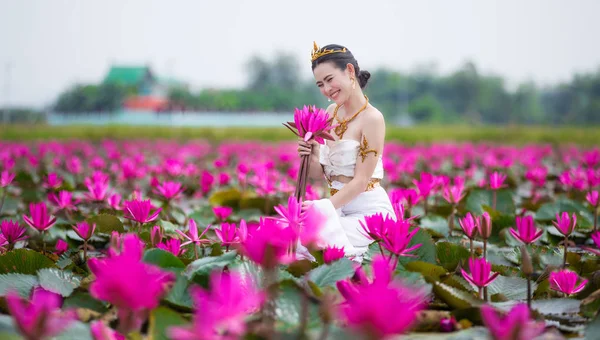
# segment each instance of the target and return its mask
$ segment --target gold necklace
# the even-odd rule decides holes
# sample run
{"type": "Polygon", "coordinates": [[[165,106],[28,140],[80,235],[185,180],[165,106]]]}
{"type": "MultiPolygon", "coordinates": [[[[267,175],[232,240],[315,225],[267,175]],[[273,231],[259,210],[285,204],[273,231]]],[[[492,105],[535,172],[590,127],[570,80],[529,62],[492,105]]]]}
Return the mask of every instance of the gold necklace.
{"type": "Polygon", "coordinates": [[[347,124],[351,122],[353,120],[363,111],[367,108],[369,101],[368,97],[365,94],[364,97],[366,101],[362,108],[361,108],[351,117],[342,121],[337,115],[338,110],[340,106],[338,105],[336,106],[334,110],[333,117],[339,124],[335,127],[334,131],[337,136],[342,140],[343,136],[347,129],[347,124]]]}

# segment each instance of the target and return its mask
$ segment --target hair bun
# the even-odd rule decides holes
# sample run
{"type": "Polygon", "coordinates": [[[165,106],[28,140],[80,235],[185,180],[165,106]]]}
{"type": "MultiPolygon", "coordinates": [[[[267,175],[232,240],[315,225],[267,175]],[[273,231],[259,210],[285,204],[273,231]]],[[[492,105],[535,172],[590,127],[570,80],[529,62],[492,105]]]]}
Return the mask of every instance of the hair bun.
{"type": "Polygon", "coordinates": [[[365,88],[371,76],[370,72],[365,70],[361,70],[358,75],[359,84],[361,88],[365,88]]]}

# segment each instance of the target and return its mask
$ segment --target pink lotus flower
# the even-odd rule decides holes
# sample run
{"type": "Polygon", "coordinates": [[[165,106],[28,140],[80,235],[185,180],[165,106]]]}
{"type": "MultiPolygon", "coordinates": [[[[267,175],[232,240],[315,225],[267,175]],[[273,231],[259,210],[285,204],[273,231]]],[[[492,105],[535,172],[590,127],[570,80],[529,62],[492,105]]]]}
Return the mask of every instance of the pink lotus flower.
{"type": "Polygon", "coordinates": [[[100,182],[96,181],[92,182],[86,184],[88,191],[85,195],[89,201],[96,202],[100,202],[104,201],[107,197],[109,188],[109,184],[106,182],[100,182]]]}
{"type": "Polygon", "coordinates": [[[60,306],[62,301],[60,296],[54,293],[39,288],[34,289],[30,301],[24,300],[15,292],[9,292],[6,296],[6,301],[8,309],[13,318],[15,324],[20,333],[28,340],[35,340],[51,338],[61,333],[73,323],[77,318],[75,311],[69,310],[61,313],[60,306]]]}
{"type": "Polygon", "coordinates": [[[57,189],[61,186],[63,181],[61,177],[55,173],[49,173],[46,178],[43,186],[48,189],[57,189]]]}
{"type": "Polygon", "coordinates": [[[29,207],[30,209],[30,216],[23,215],[23,218],[28,225],[37,230],[41,232],[48,230],[56,221],[56,217],[49,214],[47,207],[43,202],[38,203],[31,203],[29,207]]]}
{"type": "Polygon", "coordinates": [[[419,228],[414,228],[411,232],[410,229],[411,225],[409,221],[395,221],[391,219],[388,219],[384,221],[386,232],[383,238],[382,246],[396,256],[416,257],[416,255],[409,253],[419,248],[423,245],[421,244],[417,244],[411,247],[407,247],[409,246],[413,236],[419,231],[419,228]]]}
{"type": "Polygon", "coordinates": [[[337,281],[338,288],[346,300],[340,307],[340,314],[349,327],[359,331],[368,338],[380,339],[391,335],[403,333],[409,330],[415,322],[418,314],[425,306],[425,295],[422,291],[413,289],[405,286],[399,282],[392,282],[393,271],[384,257],[377,255],[373,260],[374,281],[369,284],[364,275],[357,272],[361,278],[361,283],[356,285],[343,281],[337,281]]]}
{"type": "Polygon", "coordinates": [[[600,256],[600,231],[596,231],[591,234],[591,239],[594,241],[596,248],[587,247],[587,246],[582,247],[582,248],[595,254],[598,256],[600,256]]]}
{"type": "Polygon", "coordinates": [[[0,174],[0,188],[4,188],[10,185],[15,177],[17,175],[14,173],[12,173],[7,170],[3,170],[0,174]]]}
{"type": "Polygon", "coordinates": [[[75,205],[80,202],[77,200],[73,200],[72,193],[68,191],[63,190],[58,193],[58,197],[55,193],[48,194],[48,200],[61,210],[65,210],[69,211],[77,209],[75,205]]]}
{"type": "Polygon", "coordinates": [[[394,189],[391,193],[391,200],[393,204],[395,204],[403,200],[410,208],[416,205],[420,202],[421,198],[418,192],[414,189],[394,189]]]}
{"type": "Polygon", "coordinates": [[[181,248],[181,240],[172,238],[167,240],[163,243],[159,243],[157,244],[157,248],[171,252],[174,256],[179,256],[185,252],[185,250],[181,248]]]}
{"type": "Polygon", "coordinates": [[[387,232],[387,228],[388,224],[385,222],[390,218],[386,215],[385,219],[382,213],[377,213],[372,215],[366,216],[364,218],[364,224],[362,220],[358,220],[362,228],[363,234],[375,241],[379,241],[383,239],[387,232]]]}
{"type": "Polygon", "coordinates": [[[98,320],[91,323],[90,327],[92,336],[93,336],[94,340],[127,340],[124,336],[112,329],[102,321],[98,320]]]}
{"type": "Polygon", "coordinates": [[[229,247],[231,245],[235,243],[240,243],[240,239],[238,235],[238,230],[235,223],[224,223],[220,225],[220,229],[215,229],[215,233],[221,242],[223,246],[229,247]]]}
{"type": "Polygon", "coordinates": [[[0,223],[0,230],[1,234],[9,245],[9,249],[12,249],[15,244],[20,241],[25,240],[29,237],[25,235],[26,231],[24,227],[19,226],[18,222],[10,220],[5,220],[0,223]]]}
{"type": "Polygon", "coordinates": [[[529,309],[527,305],[523,303],[519,303],[511,309],[507,315],[503,316],[499,315],[493,307],[489,305],[483,305],[480,310],[484,325],[489,329],[492,339],[497,340],[527,340],[534,339],[538,336],[543,333],[545,326],[544,322],[536,322],[531,319],[529,309]]]}
{"type": "Polygon", "coordinates": [[[325,264],[329,264],[340,259],[344,257],[345,255],[344,247],[338,248],[339,247],[329,246],[328,247],[324,249],[323,256],[323,260],[325,264]]]}
{"type": "Polygon", "coordinates": [[[321,108],[317,108],[314,106],[305,106],[301,109],[295,108],[294,117],[294,122],[289,122],[283,125],[287,127],[298,136],[302,138],[306,141],[310,140],[312,138],[321,144],[325,144],[324,140],[334,140],[332,136],[327,132],[333,128],[327,112],[321,108]]]}
{"type": "Polygon", "coordinates": [[[202,192],[203,194],[207,194],[211,189],[214,182],[214,177],[210,172],[206,170],[202,172],[201,179],[200,183],[202,192]]]}
{"type": "Polygon", "coordinates": [[[579,285],[577,285],[577,281],[581,278],[576,273],[569,270],[562,270],[560,271],[551,273],[549,278],[550,288],[557,291],[564,293],[562,294],[570,295],[575,294],[583,290],[588,281],[587,279],[582,279],[579,285]]]}
{"type": "Polygon", "coordinates": [[[157,225],[151,229],[151,235],[150,242],[151,240],[151,245],[154,246],[160,243],[161,243],[163,236],[163,232],[161,227],[157,225]]]}
{"type": "Polygon", "coordinates": [[[55,249],[55,253],[60,256],[61,255],[67,251],[69,246],[68,247],[68,243],[61,239],[60,239],[56,242],[55,249]]]}
{"type": "Polygon", "coordinates": [[[517,230],[510,228],[511,235],[525,244],[529,244],[533,243],[539,239],[543,235],[543,230],[536,228],[534,220],[532,216],[524,216],[526,217],[517,216],[516,218],[517,230]]]}
{"type": "Polygon", "coordinates": [[[160,299],[166,291],[166,286],[175,280],[175,274],[163,271],[158,267],[142,262],[143,244],[136,234],[128,234],[123,237],[123,249],[119,255],[112,251],[109,257],[103,259],[93,258],[88,261],[88,266],[97,279],[89,287],[90,294],[97,299],[109,302],[118,308],[118,316],[123,325],[119,324],[123,334],[138,329],[144,320],[144,313],[159,306],[160,299]]]}
{"type": "Polygon", "coordinates": [[[261,218],[260,225],[257,229],[250,232],[247,239],[242,244],[243,252],[251,260],[265,268],[271,269],[275,267],[279,264],[286,264],[294,261],[294,254],[290,254],[288,250],[292,245],[296,243],[297,237],[296,233],[289,227],[285,227],[277,220],[266,218],[261,218]]]}
{"type": "Polygon", "coordinates": [[[73,230],[76,232],[79,237],[86,241],[90,239],[93,235],[95,231],[96,225],[92,223],[91,227],[87,222],[81,222],[76,224],[76,226],[73,226],[73,230]]]}
{"type": "Polygon", "coordinates": [[[161,195],[162,195],[162,197],[168,201],[179,197],[183,190],[182,184],[178,182],[174,182],[166,181],[161,184],[159,184],[156,188],[156,192],[161,195]]]}
{"type": "Polygon", "coordinates": [[[456,205],[457,204],[465,197],[466,193],[463,192],[464,188],[463,186],[451,186],[445,188],[443,196],[444,198],[448,203],[456,205]]]}
{"type": "Polygon", "coordinates": [[[556,214],[556,220],[558,221],[553,221],[554,226],[558,229],[560,233],[567,237],[574,231],[577,223],[577,218],[575,213],[573,213],[571,218],[567,212],[562,212],[562,214],[556,214]]]}
{"type": "Polygon", "coordinates": [[[492,190],[496,190],[505,187],[504,183],[505,179],[506,181],[507,175],[501,173],[495,172],[493,172],[490,176],[490,186],[492,190]]]}
{"type": "Polygon", "coordinates": [[[413,182],[417,188],[419,193],[420,197],[426,200],[429,195],[430,195],[432,190],[434,189],[435,183],[435,179],[434,175],[431,174],[426,172],[422,172],[420,178],[420,180],[413,180],[413,182]]]}
{"type": "Polygon", "coordinates": [[[219,185],[221,186],[225,186],[229,184],[231,178],[229,174],[225,172],[223,172],[219,174],[219,185]]]}
{"type": "Polygon", "coordinates": [[[548,171],[546,167],[544,166],[538,165],[527,170],[526,175],[525,173],[525,178],[533,183],[535,186],[540,187],[544,187],[546,180],[548,171]]]}
{"type": "Polygon", "coordinates": [[[142,224],[148,223],[153,221],[157,219],[162,209],[158,208],[152,213],[153,206],[150,200],[143,200],[135,199],[130,201],[125,201],[124,217],[142,224]]]}
{"type": "Polygon", "coordinates": [[[231,207],[224,206],[224,207],[219,206],[217,207],[213,207],[213,212],[219,221],[226,221],[228,217],[232,214],[233,210],[231,207]]]}
{"type": "Polygon", "coordinates": [[[247,316],[259,310],[265,300],[265,294],[257,289],[251,279],[234,272],[223,272],[213,271],[210,276],[210,291],[197,287],[191,288],[191,294],[194,301],[195,310],[191,327],[170,327],[167,332],[170,339],[177,340],[218,339],[232,339],[242,338],[246,329],[246,320],[247,316]]]}
{"type": "Polygon", "coordinates": [[[109,196],[108,201],[109,204],[112,209],[117,210],[122,210],[123,208],[120,203],[121,201],[121,195],[116,193],[109,196]]]}
{"type": "Polygon", "coordinates": [[[463,231],[468,238],[472,240],[476,237],[479,227],[480,223],[480,219],[478,218],[474,218],[472,214],[469,211],[466,216],[463,218],[459,218],[459,223],[463,231]]]}
{"type": "Polygon", "coordinates": [[[586,199],[588,202],[592,207],[598,207],[599,203],[599,192],[597,191],[591,191],[586,195],[586,199]]]}
{"type": "Polygon", "coordinates": [[[477,227],[478,232],[481,237],[485,240],[486,240],[491,236],[492,228],[492,221],[490,215],[486,212],[484,212],[478,222],[477,227]]]}
{"type": "Polygon", "coordinates": [[[210,228],[211,226],[207,226],[203,232],[198,236],[198,228],[196,222],[190,218],[189,225],[189,229],[187,234],[179,230],[176,230],[176,234],[177,233],[188,240],[181,244],[181,247],[192,243],[196,245],[209,244],[210,240],[206,239],[202,239],[202,238],[210,228]]]}
{"type": "Polygon", "coordinates": [[[469,258],[469,264],[470,274],[463,269],[461,269],[462,274],[464,278],[472,284],[480,288],[485,287],[492,283],[497,277],[499,273],[491,273],[491,264],[482,258],[474,259],[476,258],[469,258]]]}

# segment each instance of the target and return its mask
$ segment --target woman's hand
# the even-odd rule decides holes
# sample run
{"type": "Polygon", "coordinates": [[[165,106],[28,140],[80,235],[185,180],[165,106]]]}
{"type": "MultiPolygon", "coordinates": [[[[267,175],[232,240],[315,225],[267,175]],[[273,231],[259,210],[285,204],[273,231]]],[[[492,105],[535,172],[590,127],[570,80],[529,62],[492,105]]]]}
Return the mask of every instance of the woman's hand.
{"type": "Polygon", "coordinates": [[[316,140],[312,139],[307,142],[305,142],[302,138],[298,138],[298,153],[300,157],[308,155],[318,156],[319,148],[319,144],[316,140]]]}
{"type": "Polygon", "coordinates": [[[313,201],[309,200],[302,202],[302,206],[301,211],[305,212],[305,211],[309,210],[312,205],[313,205],[313,201]]]}

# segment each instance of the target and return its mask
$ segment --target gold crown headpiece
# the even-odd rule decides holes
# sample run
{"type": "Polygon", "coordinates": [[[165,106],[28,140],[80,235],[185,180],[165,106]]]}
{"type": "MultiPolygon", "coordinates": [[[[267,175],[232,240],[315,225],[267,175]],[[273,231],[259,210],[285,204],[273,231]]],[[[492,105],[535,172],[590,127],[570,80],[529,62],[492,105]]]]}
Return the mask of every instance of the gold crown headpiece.
{"type": "Polygon", "coordinates": [[[315,41],[314,44],[313,50],[311,53],[311,62],[312,62],[324,55],[335,53],[343,53],[347,52],[347,49],[345,48],[337,50],[331,49],[326,49],[326,48],[321,50],[316,43],[315,41]]]}

